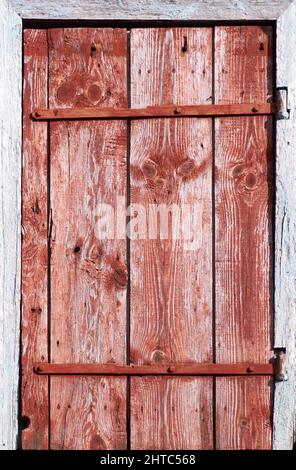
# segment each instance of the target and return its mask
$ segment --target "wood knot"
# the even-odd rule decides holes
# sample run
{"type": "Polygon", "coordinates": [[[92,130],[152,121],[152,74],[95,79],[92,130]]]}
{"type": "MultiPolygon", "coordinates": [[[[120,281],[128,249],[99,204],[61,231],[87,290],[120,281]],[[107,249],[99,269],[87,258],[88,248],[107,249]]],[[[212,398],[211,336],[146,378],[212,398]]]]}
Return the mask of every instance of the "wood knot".
{"type": "Polygon", "coordinates": [[[178,175],[183,176],[188,176],[194,171],[196,167],[194,162],[193,161],[188,159],[188,160],[182,162],[179,166],[176,171],[178,175]]]}
{"type": "Polygon", "coordinates": [[[93,84],[91,85],[90,85],[87,92],[89,100],[95,103],[99,101],[102,97],[102,93],[100,88],[98,85],[94,84],[93,84]]]}
{"type": "Polygon", "coordinates": [[[119,266],[114,268],[114,279],[116,283],[119,288],[124,288],[127,286],[128,282],[128,275],[126,267],[123,267],[119,266]]]}
{"type": "Polygon", "coordinates": [[[248,173],[246,176],[245,181],[246,187],[249,189],[253,189],[256,185],[257,179],[255,174],[253,173],[248,173]]]}
{"type": "Polygon", "coordinates": [[[242,174],[244,170],[244,166],[239,164],[235,166],[232,171],[233,177],[237,177],[241,175],[242,174]]]}
{"type": "Polygon", "coordinates": [[[57,90],[56,96],[58,101],[62,103],[69,102],[73,100],[76,94],[76,92],[75,88],[71,82],[64,82],[57,90]]]}
{"type": "Polygon", "coordinates": [[[157,172],[157,170],[155,164],[150,160],[148,160],[144,162],[142,166],[142,171],[145,177],[150,179],[154,178],[157,172]]]}
{"type": "Polygon", "coordinates": [[[163,351],[159,350],[156,350],[152,352],[151,356],[151,360],[154,362],[158,363],[165,362],[166,360],[166,355],[163,351]]]}

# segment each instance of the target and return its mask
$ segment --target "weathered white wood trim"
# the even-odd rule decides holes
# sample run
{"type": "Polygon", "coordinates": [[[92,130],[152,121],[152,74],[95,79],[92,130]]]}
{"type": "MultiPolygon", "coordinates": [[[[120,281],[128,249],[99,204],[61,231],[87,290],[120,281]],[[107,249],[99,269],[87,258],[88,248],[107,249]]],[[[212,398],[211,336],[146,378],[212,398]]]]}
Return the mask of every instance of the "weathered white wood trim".
{"type": "Polygon", "coordinates": [[[296,350],[295,342],[296,320],[296,159],[295,151],[296,145],[296,57],[294,53],[296,42],[296,0],[217,0],[213,1],[173,0],[72,0],[63,3],[58,0],[0,0],[0,156],[1,160],[0,185],[0,449],[15,449],[18,431],[18,408],[19,348],[20,289],[21,161],[21,56],[22,50],[21,19],[136,20],[194,20],[199,21],[234,20],[277,20],[277,86],[288,85],[290,90],[291,120],[277,123],[277,164],[276,175],[277,181],[275,279],[275,347],[287,347],[287,365],[289,381],[276,384],[274,419],[274,449],[291,449],[295,438],[296,380],[295,376],[296,350]]]}
{"type": "Polygon", "coordinates": [[[276,166],[276,227],[275,250],[275,348],[286,348],[288,381],[276,383],[274,411],[274,449],[280,450],[285,449],[291,449],[296,439],[295,433],[296,401],[296,149],[296,56],[293,52],[296,46],[296,3],[294,2],[277,21],[277,86],[288,86],[291,112],[289,120],[277,121],[276,166]]]}
{"type": "Polygon", "coordinates": [[[180,0],[92,0],[86,1],[68,0],[64,2],[57,0],[10,0],[16,11],[22,18],[53,19],[101,19],[116,20],[120,19],[127,20],[155,20],[159,19],[178,20],[195,20],[199,21],[212,20],[275,20],[294,0],[252,0],[248,1],[242,0],[214,0],[210,1],[180,0]]]}
{"type": "Polygon", "coordinates": [[[20,18],[4,0],[0,0],[0,449],[15,449],[18,430],[17,417],[18,413],[19,346],[20,338],[19,329],[20,305],[21,211],[21,81],[22,27],[20,18]]]}

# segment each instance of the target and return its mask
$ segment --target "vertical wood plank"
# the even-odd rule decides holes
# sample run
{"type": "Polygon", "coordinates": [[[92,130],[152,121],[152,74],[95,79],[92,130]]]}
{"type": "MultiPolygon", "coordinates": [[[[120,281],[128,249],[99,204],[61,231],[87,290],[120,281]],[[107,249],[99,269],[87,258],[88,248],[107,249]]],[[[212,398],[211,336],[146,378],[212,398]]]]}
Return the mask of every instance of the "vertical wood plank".
{"type": "MultiPolygon", "coordinates": [[[[149,206],[154,203],[154,216],[160,204],[172,211],[170,224],[174,225],[174,210],[184,203],[197,205],[201,215],[197,232],[198,248],[186,249],[184,240],[174,239],[169,231],[168,239],[149,239],[149,233],[139,233],[138,239],[132,233],[131,252],[131,362],[140,364],[171,361],[188,362],[211,361],[212,357],[211,228],[211,195],[212,133],[211,120],[180,119],[155,119],[133,121],[131,125],[131,202],[134,206],[131,212],[132,219],[140,206],[149,221],[149,206]]],[[[210,103],[212,90],[211,29],[182,28],[170,29],[139,29],[131,31],[131,107],[168,104],[210,103]]],[[[175,428],[176,424],[172,419],[169,429],[159,428],[158,442],[165,442],[164,434],[178,434],[179,440],[174,443],[182,447],[188,445],[175,428]]],[[[131,381],[132,397],[136,397],[134,386],[143,391],[142,404],[147,407],[150,399],[141,383],[146,383],[146,379],[131,381]]],[[[131,438],[134,448],[140,448],[143,444],[139,423],[131,431],[131,438]]],[[[194,383],[196,387],[205,387],[210,401],[212,392],[208,379],[198,378],[194,383]]],[[[153,422],[147,419],[146,435],[153,435],[153,422]]],[[[190,443],[196,449],[202,444],[197,434],[190,443]]],[[[209,430],[212,411],[210,405],[205,411],[209,430]]],[[[178,394],[182,387],[182,380],[173,382],[178,394]]],[[[166,379],[161,377],[157,383],[163,387],[166,379]]],[[[162,392],[156,394],[154,400],[161,400],[162,392]]],[[[211,446],[211,437],[207,435],[206,440],[211,446]]],[[[185,393],[182,399],[186,402],[189,398],[185,393]]],[[[146,227],[143,223],[139,229],[146,231],[146,227]]],[[[136,405],[132,398],[131,409],[136,405]]]]}
{"type": "Polygon", "coordinates": [[[22,253],[22,408],[23,422],[22,445],[24,449],[46,449],[48,444],[48,377],[42,377],[33,373],[33,364],[37,361],[48,361],[47,284],[47,265],[48,259],[47,236],[47,154],[48,150],[47,133],[47,123],[31,121],[30,113],[33,106],[47,106],[47,71],[48,59],[47,34],[45,30],[24,30],[24,90],[23,113],[23,157],[22,180],[22,226],[23,230],[22,253]]]}
{"type": "MultiPolygon", "coordinates": [[[[216,229],[215,237],[216,307],[216,362],[237,362],[242,361],[267,362],[271,357],[272,313],[271,280],[272,218],[272,120],[268,117],[236,117],[216,120],[215,131],[215,207],[216,229]]],[[[272,31],[270,27],[253,26],[215,27],[215,103],[266,101],[272,97],[272,31]]],[[[220,448],[267,448],[271,447],[271,419],[262,426],[258,423],[257,434],[244,433],[244,427],[253,428],[253,415],[261,416],[260,408],[268,403],[271,412],[270,391],[268,387],[269,378],[252,378],[247,384],[243,378],[217,378],[217,443],[220,448]],[[249,393],[253,404],[252,413],[245,413],[244,426],[238,426],[230,433],[225,433],[225,423],[229,417],[229,408],[241,410],[249,409],[247,401],[249,393]]]]}
{"type": "Polygon", "coordinates": [[[266,377],[257,377],[255,380],[248,377],[242,377],[238,379],[234,377],[222,377],[217,380],[216,394],[219,401],[217,417],[217,445],[218,449],[230,450],[241,449],[245,450],[250,449],[266,450],[270,449],[270,435],[272,415],[271,402],[271,395],[272,391],[269,383],[266,377]]]}
{"type": "Polygon", "coordinates": [[[86,377],[80,377],[69,377],[65,379],[61,377],[52,377],[52,387],[55,391],[51,401],[52,418],[51,423],[51,448],[55,450],[73,450],[77,449],[94,450],[106,450],[115,449],[120,450],[126,448],[126,378],[86,377]]]}
{"type": "MultiPolygon", "coordinates": [[[[211,361],[211,151],[211,120],[181,119],[154,119],[133,121],[131,127],[131,204],[141,203],[145,208],[148,220],[150,204],[164,204],[173,210],[175,205],[188,204],[197,204],[201,211],[202,228],[200,228],[201,243],[196,250],[186,250],[184,240],[173,240],[169,232],[169,240],[131,240],[131,362],[138,363],[164,361],[211,361]]],[[[155,29],[131,30],[131,94],[133,107],[153,105],[209,102],[211,95],[211,29],[155,29]],[[142,50],[145,43],[145,54],[142,50]]]]}
{"type": "MultiPolygon", "coordinates": [[[[109,204],[116,210],[117,196],[126,197],[126,123],[122,121],[84,122],[63,122],[51,124],[51,173],[50,177],[52,221],[51,252],[51,358],[53,362],[124,362],[126,337],[126,288],[127,284],[126,243],[124,239],[119,240],[115,232],[113,239],[100,239],[96,229],[99,216],[98,203],[109,204]]],[[[97,106],[127,106],[126,77],[126,31],[122,29],[107,29],[79,28],[75,29],[55,29],[49,31],[49,77],[50,105],[66,107],[97,106]]],[[[89,425],[91,433],[98,434],[90,409],[85,413],[84,396],[79,394],[81,379],[74,379],[70,384],[65,377],[62,381],[66,396],[74,393],[76,414],[84,420],[81,424],[82,428],[89,425]]],[[[118,443],[116,436],[111,440],[112,429],[102,429],[114,422],[100,422],[103,427],[99,434],[108,436],[111,446],[118,443]]],[[[58,399],[61,382],[53,380],[51,384],[51,396],[54,404],[58,399]]],[[[99,389],[93,386],[90,378],[85,378],[83,382],[93,397],[99,389]]],[[[108,386],[116,389],[118,384],[118,396],[122,395],[122,383],[110,377],[108,386]]],[[[61,423],[59,411],[51,406],[51,423],[61,423]]],[[[74,441],[75,446],[88,445],[93,440],[89,435],[86,440],[74,441]]],[[[75,418],[71,415],[73,419],[66,422],[68,428],[64,432],[70,434],[75,418]]],[[[63,445],[52,435],[52,444],[57,447],[63,445]]],[[[125,434],[125,423],[120,420],[121,433],[125,434]]],[[[103,407],[97,395],[98,411],[103,407]]],[[[61,430],[56,435],[61,436],[61,430]]]]}
{"type": "Polygon", "coordinates": [[[196,448],[207,449],[212,449],[212,417],[208,410],[212,408],[212,398],[211,394],[212,378],[204,378],[201,383],[200,378],[180,377],[176,378],[168,377],[131,377],[131,430],[131,449],[159,450],[164,449],[168,450],[173,449],[183,450],[196,448]]]}
{"type": "Polygon", "coordinates": [[[52,250],[51,263],[51,352],[53,362],[125,362],[126,324],[126,293],[127,277],[125,240],[98,238],[98,204],[102,203],[107,204],[116,209],[118,194],[125,198],[126,168],[126,125],[123,121],[95,122],[65,122],[59,123],[52,123],[50,139],[51,151],[51,203],[53,223],[51,245],[52,250]]]}

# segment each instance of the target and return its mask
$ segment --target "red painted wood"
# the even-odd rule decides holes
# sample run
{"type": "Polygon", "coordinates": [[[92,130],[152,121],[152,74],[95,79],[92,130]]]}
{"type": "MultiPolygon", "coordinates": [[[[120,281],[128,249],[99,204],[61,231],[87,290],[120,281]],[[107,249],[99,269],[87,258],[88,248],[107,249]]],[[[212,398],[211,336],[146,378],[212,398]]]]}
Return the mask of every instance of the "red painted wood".
{"type": "MultiPolygon", "coordinates": [[[[50,390],[50,446],[54,449],[125,449],[127,444],[127,415],[129,419],[131,446],[135,449],[208,449],[214,446],[213,432],[218,449],[267,449],[271,447],[272,379],[268,377],[201,377],[188,375],[273,374],[271,343],[272,321],[271,277],[272,221],[272,116],[194,117],[190,113],[237,112],[244,110],[256,114],[274,112],[272,101],[272,27],[258,26],[218,26],[213,39],[213,28],[137,28],[128,33],[124,29],[76,28],[25,31],[22,284],[23,306],[22,366],[22,412],[24,416],[23,448],[47,449],[49,416],[48,403],[50,390]],[[200,210],[199,224],[196,229],[198,248],[190,251],[184,242],[169,235],[168,239],[140,239],[146,224],[136,227],[130,245],[116,233],[113,239],[97,239],[98,201],[117,207],[117,196],[127,197],[129,191],[132,204],[143,204],[146,215],[150,204],[167,204],[174,212],[175,204],[196,203],[200,210]],[[130,104],[127,99],[127,34],[130,38],[130,104]],[[124,118],[144,116],[151,119],[135,119],[128,125],[124,118]],[[42,111],[33,121],[29,115],[33,109],[42,111]],[[189,114],[187,118],[174,113],[175,109],[189,114]],[[128,266],[130,260],[130,290],[128,284],[128,266]],[[213,317],[213,293],[217,310],[213,317]],[[258,112],[249,108],[254,102],[258,112]],[[46,118],[55,122],[37,122],[46,118]],[[129,125],[130,147],[127,140],[129,125]],[[212,70],[215,65],[214,84],[212,70]]],[[[133,228],[140,206],[132,206],[133,228]]]]}
{"type": "MultiPolygon", "coordinates": [[[[51,252],[51,362],[124,362],[126,354],[126,288],[127,284],[126,241],[115,238],[109,240],[97,238],[98,203],[110,204],[116,208],[117,196],[126,197],[126,123],[120,120],[95,122],[56,122],[50,124],[51,173],[50,181],[52,221],[51,252]]],[[[77,28],[79,29],[49,29],[49,82],[50,106],[74,107],[127,106],[126,78],[126,31],[122,29],[105,29],[77,28]]],[[[124,404],[126,393],[126,379],[105,378],[101,384],[107,384],[102,398],[100,394],[101,386],[93,383],[92,379],[74,379],[70,382],[63,378],[51,378],[51,426],[54,431],[51,436],[51,445],[55,448],[92,448],[95,436],[101,436],[99,447],[104,444],[108,448],[123,448],[126,430],[124,409],[119,410],[123,417],[119,421],[121,429],[113,429],[114,419],[112,414],[118,414],[117,401],[124,404]],[[63,419],[61,409],[54,405],[60,401],[60,390],[64,388],[65,400],[73,395],[73,408],[77,413],[67,414],[67,420],[63,419]],[[86,436],[72,436],[76,418],[80,420],[81,434],[87,428],[86,436]],[[105,418],[98,422],[97,417],[107,399],[111,401],[104,413],[105,418]],[[95,404],[92,412],[92,405],[86,401],[85,392],[95,404]]]]}
{"type": "Polygon", "coordinates": [[[198,445],[201,449],[212,449],[212,416],[209,412],[212,406],[210,390],[212,383],[211,377],[201,379],[190,377],[131,377],[131,421],[132,425],[131,446],[134,449],[158,450],[193,449],[198,445]]]}
{"type": "MultiPolygon", "coordinates": [[[[167,240],[161,240],[159,234],[155,240],[131,239],[131,362],[135,364],[178,362],[209,362],[212,358],[212,330],[211,255],[211,207],[212,123],[207,119],[180,118],[165,120],[161,119],[139,120],[131,122],[131,203],[144,205],[148,217],[149,204],[165,204],[172,208],[175,203],[199,204],[202,222],[202,241],[198,250],[186,250],[184,240],[174,240],[171,234],[167,240]]],[[[212,90],[211,29],[184,28],[162,29],[136,29],[131,31],[131,107],[139,107],[178,104],[211,103],[212,90]],[[184,38],[187,38],[188,50],[183,52],[184,38]]],[[[131,439],[133,447],[140,448],[155,434],[152,442],[164,443],[165,435],[177,435],[178,439],[170,444],[170,448],[183,448],[189,445],[193,448],[201,448],[204,442],[198,433],[193,435],[190,442],[177,426],[187,427],[191,424],[181,412],[188,398],[187,394],[182,395],[182,379],[174,382],[174,395],[181,397],[176,421],[165,422],[161,416],[157,429],[151,414],[151,421],[145,420],[145,437],[141,437],[138,420],[132,410],[131,427],[131,439]]],[[[133,386],[142,393],[141,400],[145,415],[149,416],[150,396],[143,385],[148,381],[143,378],[131,382],[132,393],[131,410],[137,405],[134,398],[138,395],[133,386]]],[[[209,385],[212,379],[195,378],[194,390],[205,388],[206,404],[211,403],[212,391],[209,385]]],[[[212,417],[212,406],[207,406],[204,411],[207,423],[206,428],[211,433],[204,437],[208,446],[212,445],[211,423],[212,417]]],[[[162,391],[167,378],[156,379],[162,391]]],[[[153,400],[162,400],[162,392],[155,394],[153,400]]],[[[195,405],[199,406],[198,394],[195,405]]],[[[156,402],[156,408],[163,406],[156,402]]]]}
{"type": "Polygon", "coordinates": [[[48,307],[47,296],[47,215],[47,122],[33,122],[30,118],[30,111],[33,106],[47,106],[47,69],[48,63],[47,34],[45,30],[24,30],[24,55],[23,142],[22,181],[22,405],[23,425],[27,427],[22,431],[22,449],[46,449],[48,444],[48,377],[36,376],[33,371],[34,361],[48,361],[47,324],[47,311],[48,307]]]}
{"type": "MultiPolygon", "coordinates": [[[[215,120],[215,207],[216,227],[215,240],[216,302],[216,362],[238,362],[242,361],[267,362],[272,355],[271,335],[272,329],[271,290],[272,190],[272,121],[270,117],[234,117],[215,120]]],[[[272,27],[253,26],[215,27],[215,102],[219,104],[258,100],[267,102],[272,96],[272,27]]],[[[252,378],[247,384],[243,378],[229,379],[217,378],[217,390],[216,399],[217,421],[216,439],[218,448],[271,448],[271,426],[272,404],[270,400],[272,382],[267,378],[252,378]],[[244,426],[239,425],[240,416],[235,415],[234,426],[225,433],[225,425],[236,408],[243,415],[244,426]],[[252,429],[257,419],[256,432],[245,433],[245,427],[252,429]]]]}
{"type": "Polygon", "coordinates": [[[271,447],[270,437],[271,433],[271,404],[270,397],[271,393],[270,380],[266,377],[258,377],[254,378],[242,377],[219,377],[216,388],[217,404],[217,419],[216,423],[217,431],[217,445],[219,449],[230,450],[245,449],[256,450],[254,449],[267,450],[271,447]]]}
{"type": "Polygon", "coordinates": [[[56,450],[65,450],[80,449],[95,450],[126,449],[126,378],[86,377],[81,376],[68,378],[54,377],[54,393],[51,398],[51,449],[56,450]]]}

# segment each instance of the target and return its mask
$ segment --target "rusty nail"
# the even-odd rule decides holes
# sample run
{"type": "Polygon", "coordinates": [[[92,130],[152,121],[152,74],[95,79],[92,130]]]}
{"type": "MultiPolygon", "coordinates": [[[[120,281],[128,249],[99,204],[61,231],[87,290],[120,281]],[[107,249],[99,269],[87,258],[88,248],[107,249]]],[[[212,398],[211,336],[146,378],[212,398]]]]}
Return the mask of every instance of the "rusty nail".
{"type": "Polygon", "coordinates": [[[171,366],[167,368],[167,372],[169,373],[173,373],[175,369],[173,368],[175,367],[171,367],[171,366]]]}
{"type": "Polygon", "coordinates": [[[249,373],[255,372],[254,371],[254,367],[250,366],[248,366],[247,371],[249,373]]]}
{"type": "Polygon", "coordinates": [[[253,113],[257,113],[258,111],[259,110],[255,107],[253,107],[252,110],[253,113]]]}

